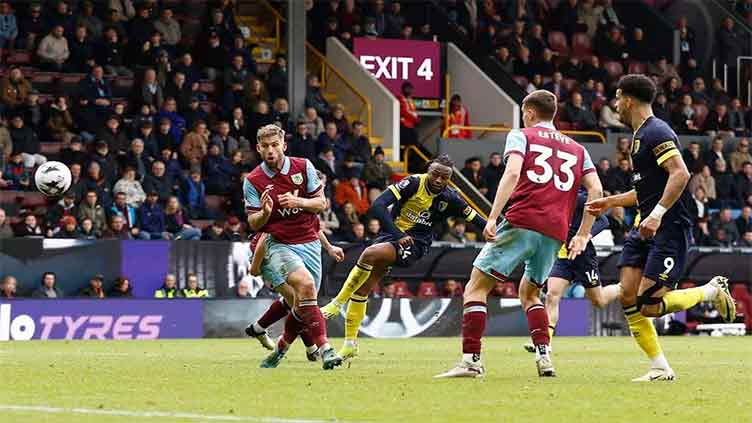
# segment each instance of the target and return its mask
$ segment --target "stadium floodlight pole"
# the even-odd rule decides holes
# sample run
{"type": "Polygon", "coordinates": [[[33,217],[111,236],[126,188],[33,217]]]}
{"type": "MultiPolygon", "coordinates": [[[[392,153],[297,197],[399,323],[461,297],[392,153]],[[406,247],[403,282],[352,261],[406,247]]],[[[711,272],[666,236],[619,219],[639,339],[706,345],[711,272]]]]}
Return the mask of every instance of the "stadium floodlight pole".
{"type": "Polygon", "coordinates": [[[297,0],[287,0],[287,32],[288,94],[291,116],[297,116],[304,111],[306,88],[306,27],[305,23],[306,17],[305,2],[297,0]]]}

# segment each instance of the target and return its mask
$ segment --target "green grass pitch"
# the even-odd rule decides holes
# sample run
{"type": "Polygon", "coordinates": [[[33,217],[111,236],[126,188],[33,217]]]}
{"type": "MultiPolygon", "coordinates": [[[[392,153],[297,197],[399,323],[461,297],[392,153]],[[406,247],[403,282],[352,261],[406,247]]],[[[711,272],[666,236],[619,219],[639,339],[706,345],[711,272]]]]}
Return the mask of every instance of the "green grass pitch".
{"type": "Polygon", "coordinates": [[[672,383],[634,384],[629,380],[646,372],[648,363],[629,337],[558,338],[554,339],[554,361],[559,377],[544,380],[537,377],[532,355],[522,349],[523,338],[489,338],[484,341],[484,360],[487,372],[484,380],[432,380],[432,376],[449,368],[459,357],[460,340],[455,338],[423,338],[396,340],[361,340],[361,357],[331,373],[322,371],[319,363],[308,363],[299,345],[293,348],[278,369],[268,370],[257,367],[266,352],[253,340],[12,342],[0,344],[0,422],[160,422],[225,421],[286,423],[319,421],[456,422],[514,421],[589,422],[625,421],[634,422],[752,422],[752,338],[673,337],[660,339],[679,380],[672,383]]]}

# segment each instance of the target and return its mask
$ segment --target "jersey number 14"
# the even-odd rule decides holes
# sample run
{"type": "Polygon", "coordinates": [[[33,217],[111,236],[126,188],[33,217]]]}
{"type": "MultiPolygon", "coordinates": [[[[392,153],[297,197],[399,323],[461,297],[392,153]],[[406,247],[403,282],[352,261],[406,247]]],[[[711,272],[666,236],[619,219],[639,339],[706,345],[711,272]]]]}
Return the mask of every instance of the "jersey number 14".
{"type": "Polygon", "coordinates": [[[561,191],[567,192],[571,190],[574,184],[575,178],[572,168],[577,164],[577,156],[560,150],[556,150],[556,157],[563,161],[555,173],[549,161],[554,152],[550,147],[532,143],[529,147],[532,152],[539,153],[533,163],[543,171],[539,173],[531,169],[526,172],[528,179],[532,182],[538,184],[546,184],[553,178],[555,187],[561,191]]]}

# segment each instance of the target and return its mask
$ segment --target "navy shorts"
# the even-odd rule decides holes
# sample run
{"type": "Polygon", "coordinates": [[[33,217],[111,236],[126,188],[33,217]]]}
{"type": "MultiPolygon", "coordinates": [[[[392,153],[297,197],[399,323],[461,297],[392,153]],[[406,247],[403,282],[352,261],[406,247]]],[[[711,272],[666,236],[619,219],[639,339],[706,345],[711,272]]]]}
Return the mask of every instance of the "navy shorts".
{"type": "Polygon", "coordinates": [[[641,268],[644,277],[653,281],[660,286],[674,289],[681,277],[686,263],[691,236],[690,229],[679,224],[671,222],[662,222],[654,238],[647,240],[640,239],[637,227],[632,229],[625,240],[621,256],[618,263],[619,268],[627,266],[641,268]]]}
{"type": "Polygon", "coordinates": [[[595,249],[591,242],[582,253],[573,260],[566,259],[566,254],[562,258],[560,254],[548,276],[568,280],[572,284],[579,283],[587,289],[594,288],[601,285],[598,268],[598,261],[595,249]]]}
{"type": "Polygon", "coordinates": [[[409,267],[427,254],[430,248],[430,244],[423,242],[418,239],[414,238],[414,244],[403,248],[398,242],[398,239],[389,234],[381,236],[374,240],[372,244],[388,243],[393,245],[396,251],[397,255],[396,261],[391,265],[398,267],[409,267]]]}

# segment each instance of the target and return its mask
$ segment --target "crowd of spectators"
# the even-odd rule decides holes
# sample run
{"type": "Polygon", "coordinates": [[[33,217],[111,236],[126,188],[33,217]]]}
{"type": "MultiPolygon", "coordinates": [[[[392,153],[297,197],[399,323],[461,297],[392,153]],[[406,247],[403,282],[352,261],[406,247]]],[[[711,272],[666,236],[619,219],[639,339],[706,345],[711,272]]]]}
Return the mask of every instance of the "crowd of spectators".
{"type": "Polygon", "coordinates": [[[184,10],[180,1],[114,0],[99,2],[72,0],[54,0],[35,2],[0,2],[0,64],[0,104],[0,190],[33,191],[34,167],[54,158],[70,166],[74,182],[65,197],[41,210],[5,203],[0,236],[37,236],[67,238],[172,239],[240,240],[246,237],[241,181],[258,163],[255,134],[259,127],[273,122],[287,131],[288,155],[309,158],[324,176],[332,209],[327,212],[329,233],[336,240],[359,238],[353,229],[355,223],[368,224],[367,210],[371,200],[391,181],[392,172],[381,149],[373,151],[364,124],[349,117],[343,104],[329,104],[316,75],[308,77],[304,113],[291,117],[287,97],[287,63],[284,55],[275,56],[273,63],[257,63],[236,20],[234,3],[229,0],[209,0],[193,5],[204,14],[184,10]],[[200,22],[199,32],[187,30],[193,20],[200,22]]]}

